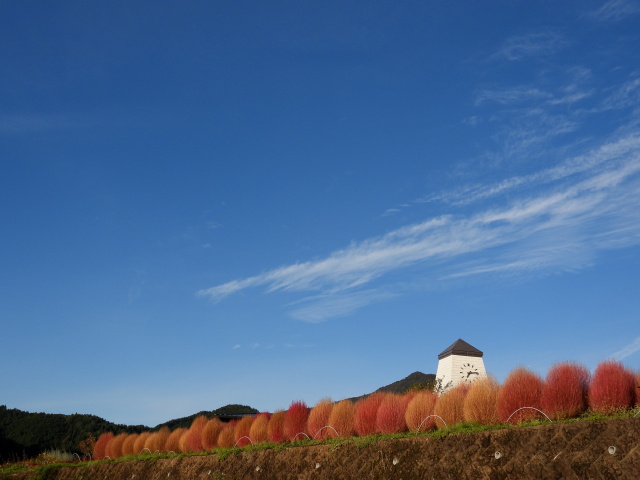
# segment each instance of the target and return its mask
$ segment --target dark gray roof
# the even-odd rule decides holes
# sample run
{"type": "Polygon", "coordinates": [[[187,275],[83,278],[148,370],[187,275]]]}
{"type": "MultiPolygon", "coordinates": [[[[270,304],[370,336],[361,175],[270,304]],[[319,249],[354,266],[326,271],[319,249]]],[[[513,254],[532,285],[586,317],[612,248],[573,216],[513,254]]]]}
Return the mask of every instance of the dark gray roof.
{"type": "Polygon", "coordinates": [[[456,341],[446,349],[438,355],[438,359],[442,359],[447,357],[451,355],[459,355],[477,357],[483,357],[483,352],[477,349],[461,339],[459,339],[456,341]]]}

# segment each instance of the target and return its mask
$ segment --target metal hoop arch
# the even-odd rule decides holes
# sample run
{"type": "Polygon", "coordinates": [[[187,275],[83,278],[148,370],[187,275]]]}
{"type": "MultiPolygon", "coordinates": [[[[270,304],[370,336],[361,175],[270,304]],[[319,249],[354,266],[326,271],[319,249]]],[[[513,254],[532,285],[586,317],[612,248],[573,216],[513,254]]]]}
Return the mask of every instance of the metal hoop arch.
{"type": "Polygon", "coordinates": [[[552,423],[554,422],[541,410],[534,407],[530,407],[524,406],[526,407],[522,407],[513,412],[508,418],[505,423],[508,423],[512,416],[519,411],[525,409],[532,409],[537,411],[541,413],[552,423]]]}
{"type": "Polygon", "coordinates": [[[243,436],[238,439],[235,444],[234,447],[238,447],[237,446],[240,441],[241,440],[246,438],[247,439],[250,441],[251,445],[253,445],[253,442],[251,438],[247,436],[243,436]]]}
{"type": "Polygon", "coordinates": [[[327,425],[319,429],[316,433],[313,438],[315,439],[322,430],[329,428],[333,430],[339,438],[340,434],[333,426],[327,425]]]}
{"type": "Polygon", "coordinates": [[[416,431],[416,433],[418,433],[423,424],[430,418],[432,417],[436,417],[440,419],[444,424],[447,429],[449,428],[447,424],[442,417],[438,416],[440,415],[431,414],[424,418],[416,431]]]}

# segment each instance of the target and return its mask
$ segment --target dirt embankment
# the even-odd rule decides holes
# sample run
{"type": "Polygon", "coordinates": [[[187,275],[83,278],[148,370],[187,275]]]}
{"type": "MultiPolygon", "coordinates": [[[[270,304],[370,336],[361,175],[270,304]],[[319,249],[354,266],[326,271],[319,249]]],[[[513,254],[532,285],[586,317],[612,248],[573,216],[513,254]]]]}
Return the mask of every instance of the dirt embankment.
{"type": "Polygon", "coordinates": [[[79,467],[56,468],[45,472],[26,472],[0,475],[0,480],[165,480],[244,480],[251,479],[274,480],[297,479],[461,479],[536,479],[623,479],[640,480],[640,418],[632,418],[559,424],[467,434],[450,435],[440,438],[418,437],[381,441],[359,446],[353,443],[286,448],[282,450],[245,451],[221,459],[215,455],[96,464],[79,467]]]}

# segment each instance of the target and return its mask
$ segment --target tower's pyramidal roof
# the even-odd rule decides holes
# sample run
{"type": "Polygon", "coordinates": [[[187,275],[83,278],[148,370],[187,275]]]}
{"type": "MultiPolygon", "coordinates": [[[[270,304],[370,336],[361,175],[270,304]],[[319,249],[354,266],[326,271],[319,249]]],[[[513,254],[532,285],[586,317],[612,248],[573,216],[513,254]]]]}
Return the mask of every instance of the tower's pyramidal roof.
{"type": "Polygon", "coordinates": [[[451,355],[459,355],[477,357],[482,357],[484,353],[463,340],[459,339],[456,341],[446,349],[438,355],[438,359],[442,359],[447,357],[451,355]]]}

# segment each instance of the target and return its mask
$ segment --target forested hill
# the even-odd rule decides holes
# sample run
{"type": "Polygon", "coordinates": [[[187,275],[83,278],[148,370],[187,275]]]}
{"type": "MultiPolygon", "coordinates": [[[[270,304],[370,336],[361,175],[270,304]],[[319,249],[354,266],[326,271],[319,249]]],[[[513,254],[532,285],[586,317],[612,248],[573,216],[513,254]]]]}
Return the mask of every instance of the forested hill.
{"type": "Polygon", "coordinates": [[[375,392],[381,392],[404,393],[410,389],[419,386],[426,386],[436,381],[436,374],[427,374],[417,371],[402,379],[380,388],[375,392]]]}
{"type": "Polygon", "coordinates": [[[78,452],[78,444],[87,438],[90,432],[96,437],[103,433],[108,431],[117,432],[138,433],[148,428],[143,425],[129,426],[114,424],[94,415],[80,414],[65,415],[61,414],[33,413],[23,411],[16,409],[7,409],[5,405],[0,405],[0,460],[34,456],[46,450],[58,449],[70,452],[78,452]]]}
{"type": "Polygon", "coordinates": [[[205,416],[209,418],[214,417],[220,417],[223,421],[230,417],[246,415],[253,415],[259,413],[259,411],[249,406],[234,404],[230,404],[212,411],[203,411],[189,416],[176,419],[157,425],[154,429],[159,429],[162,427],[166,426],[171,430],[178,428],[188,428],[197,416],[205,416]]]}
{"type": "MultiPolygon", "coordinates": [[[[71,453],[75,452],[81,454],[79,444],[91,434],[96,438],[104,432],[123,433],[137,433],[151,429],[142,425],[130,426],[112,423],[94,415],[80,414],[65,415],[61,414],[33,413],[22,411],[18,409],[7,409],[5,405],[0,405],[0,463],[11,460],[34,457],[47,450],[59,450],[71,453]]],[[[242,405],[228,405],[212,411],[206,411],[186,417],[168,421],[153,428],[153,430],[166,426],[172,429],[179,427],[189,427],[196,415],[218,416],[258,413],[256,409],[242,405]]]]}

